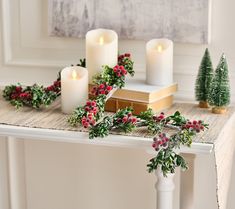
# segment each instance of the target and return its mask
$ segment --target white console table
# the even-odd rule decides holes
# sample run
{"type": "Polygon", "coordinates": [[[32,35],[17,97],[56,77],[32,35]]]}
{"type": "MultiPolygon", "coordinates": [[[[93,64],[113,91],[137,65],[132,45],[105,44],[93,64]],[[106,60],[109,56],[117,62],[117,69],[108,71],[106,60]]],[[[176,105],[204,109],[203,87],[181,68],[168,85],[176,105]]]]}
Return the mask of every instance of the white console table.
{"type": "MultiPolygon", "coordinates": [[[[134,137],[128,136],[111,135],[104,139],[88,140],[88,133],[82,132],[68,131],[33,128],[22,127],[7,125],[0,125],[0,136],[8,136],[8,147],[10,187],[10,196],[12,209],[26,209],[26,195],[23,187],[21,187],[23,179],[24,171],[21,166],[23,157],[22,158],[23,143],[16,139],[46,140],[58,142],[77,143],[106,146],[115,147],[140,148],[144,151],[150,153],[152,152],[151,145],[152,141],[147,138],[134,137]]],[[[186,153],[185,156],[189,162],[190,170],[181,174],[181,195],[185,197],[180,201],[180,209],[188,209],[193,208],[193,190],[194,192],[193,184],[194,172],[193,168],[194,164],[194,156],[197,154],[210,154],[213,149],[213,144],[193,143],[192,148],[185,147],[180,150],[182,153],[186,153]]],[[[163,177],[161,173],[156,172],[157,178],[157,182],[156,186],[157,192],[157,209],[172,209],[174,185],[173,180],[174,175],[169,175],[168,178],[163,177]]]]}
{"type": "MultiPolygon", "coordinates": [[[[49,108],[41,111],[24,108],[21,110],[16,110],[6,102],[0,99],[0,135],[8,138],[8,159],[11,209],[31,209],[26,207],[26,195],[25,188],[21,185],[24,185],[24,161],[22,155],[24,148],[24,144],[22,139],[41,140],[48,140],[58,142],[77,143],[115,147],[138,148],[150,154],[156,154],[151,147],[152,142],[152,138],[148,138],[147,132],[133,132],[131,136],[122,132],[120,136],[113,132],[108,138],[89,140],[87,131],[81,127],[70,127],[67,122],[67,116],[63,115],[60,110],[59,103],[55,103],[49,108]]],[[[210,129],[195,137],[191,148],[183,147],[178,151],[184,154],[189,164],[190,170],[181,173],[180,190],[180,204],[180,209],[194,209],[194,204],[193,200],[194,194],[194,159],[197,154],[208,154],[213,153],[215,160],[217,195],[218,208],[222,209],[226,209],[226,203],[231,172],[233,153],[235,146],[235,131],[234,127],[235,117],[235,108],[230,108],[227,114],[221,115],[217,115],[213,114],[208,110],[198,108],[193,104],[175,104],[173,107],[166,110],[166,114],[171,114],[175,111],[178,110],[189,119],[201,119],[210,124],[210,129]]],[[[157,209],[173,209],[173,198],[174,184],[173,182],[174,174],[168,175],[168,178],[164,178],[160,172],[156,172],[157,209]]]]}

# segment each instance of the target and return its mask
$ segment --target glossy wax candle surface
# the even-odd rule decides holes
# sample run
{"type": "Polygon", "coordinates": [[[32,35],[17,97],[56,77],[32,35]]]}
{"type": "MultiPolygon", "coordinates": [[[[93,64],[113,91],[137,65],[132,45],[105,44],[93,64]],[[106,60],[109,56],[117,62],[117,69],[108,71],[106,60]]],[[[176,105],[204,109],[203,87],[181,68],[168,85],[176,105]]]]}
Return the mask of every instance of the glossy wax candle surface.
{"type": "Polygon", "coordinates": [[[62,112],[67,114],[71,114],[75,109],[77,106],[84,105],[86,102],[88,98],[88,73],[87,69],[82,67],[76,66],[72,67],[67,67],[62,70],[61,75],[61,104],[62,112]]]}
{"type": "Polygon", "coordinates": [[[173,83],[173,43],[171,40],[165,39],[154,39],[149,41],[146,45],[146,82],[151,85],[157,85],[161,86],[168,85],[172,83],[173,83]]]}
{"type": "Polygon", "coordinates": [[[86,64],[89,74],[89,83],[92,83],[92,77],[98,73],[102,71],[102,66],[105,65],[109,65],[107,66],[113,67],[117,64],[118,48],[118,36],[116,32],[112,30],[104,29],[97,29],[89,31],[86,35],[86,64]]]}

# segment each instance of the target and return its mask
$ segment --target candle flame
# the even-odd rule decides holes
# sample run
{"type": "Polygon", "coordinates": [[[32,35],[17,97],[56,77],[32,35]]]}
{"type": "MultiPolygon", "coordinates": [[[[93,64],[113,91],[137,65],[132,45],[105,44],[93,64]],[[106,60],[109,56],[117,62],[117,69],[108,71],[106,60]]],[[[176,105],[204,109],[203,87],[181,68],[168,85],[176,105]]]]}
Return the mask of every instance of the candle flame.
{"type": "Polygon", "coordinates": [[[76,70],[73,70],[72,73],[72,79],[75,80],[77,79],[77,74],[76,70]]]}
{"type": "Polygon", "coordinates": [[[157,48],[158,52],[162,52],[163,50],[163,49],[162,45],[158,45],[157,48]]]}
{"type": "Polygon", "coordinates": [[[102,45],[104,44],[104,39],[102,35],[99,39],[99,44],[102,45]]]}

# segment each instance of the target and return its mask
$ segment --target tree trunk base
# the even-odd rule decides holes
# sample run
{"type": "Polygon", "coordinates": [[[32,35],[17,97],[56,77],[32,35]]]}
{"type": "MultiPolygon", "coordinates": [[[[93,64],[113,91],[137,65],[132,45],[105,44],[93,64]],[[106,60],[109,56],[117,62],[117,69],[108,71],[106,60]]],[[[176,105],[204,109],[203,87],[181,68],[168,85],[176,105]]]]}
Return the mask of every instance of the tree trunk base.
{"type": "Polygon", "coordinates": [[[200,101],[198,106],[201,108],[209,108],[210,107],[208,103],[209,102],[204,101],[200,101]]]}
{"type": "Polygon", "coordinates": [[[212,113],[219,114],[223,114],[227,112],[227,108],[223,107],[213,107],[212,109],[212,113]]]}

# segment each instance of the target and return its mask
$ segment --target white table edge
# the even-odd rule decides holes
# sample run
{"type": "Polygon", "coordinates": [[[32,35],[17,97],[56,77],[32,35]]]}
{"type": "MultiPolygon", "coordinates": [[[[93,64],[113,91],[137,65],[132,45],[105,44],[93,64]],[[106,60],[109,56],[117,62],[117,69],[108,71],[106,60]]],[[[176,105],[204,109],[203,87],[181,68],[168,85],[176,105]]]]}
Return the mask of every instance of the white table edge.
{"type": "MultiPolygon", "coordinates": [[[[142,137],[127,136],[121,135],[110,135],[105,138],[99,138],[91,140],[88,137],[88,133],[86,132],[71,131],[48,129],[23,127],[17,126],[0,124],[0,135],[3,136],[19,138],[26,139],[32,139],[62,142],[72,143],[89,144],[117,147],[136,148],[144,149],[150,153],[154,153],[152,147],[151,148],[152,141],[151,139],[142,137]]],[[[203,143],[195,143],[194,141],[191,147],[183,147],[178,151],[182,153],[205,154],[209,154],[212,152],[214,147],[213,144],[203,143]]]]}

